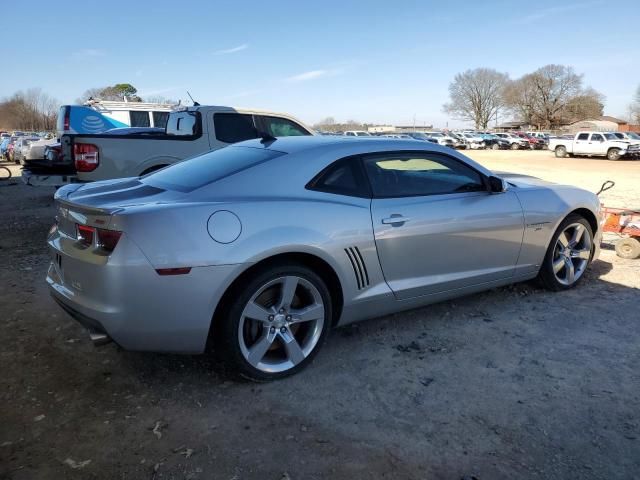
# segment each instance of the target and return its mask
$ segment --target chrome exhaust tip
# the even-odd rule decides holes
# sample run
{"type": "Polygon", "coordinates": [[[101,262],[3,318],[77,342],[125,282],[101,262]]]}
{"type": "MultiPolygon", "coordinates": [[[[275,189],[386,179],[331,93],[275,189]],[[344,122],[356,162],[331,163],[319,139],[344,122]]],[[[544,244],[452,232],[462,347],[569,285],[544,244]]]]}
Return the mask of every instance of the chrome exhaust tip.
{"type": "Polygon", "coordinates": [[[91,340],[95,346],[100,346],[105,345],[111,342],[113,340],[107,334],[98,332],[90,332],[89,334],[91,340]]]}

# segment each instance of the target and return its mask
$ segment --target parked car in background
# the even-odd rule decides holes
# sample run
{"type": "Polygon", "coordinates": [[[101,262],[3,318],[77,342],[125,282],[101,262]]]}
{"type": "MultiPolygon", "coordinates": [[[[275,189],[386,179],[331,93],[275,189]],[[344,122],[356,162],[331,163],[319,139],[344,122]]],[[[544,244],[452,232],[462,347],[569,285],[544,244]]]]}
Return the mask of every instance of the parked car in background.
{"type": "Polygon", "coordinates": [[[58,141],[54,139],[44,139],[37,136],[37,139],[30,142],[25,146],[22,147],[21,156],[18,161],[24,165],[28,165],[31,161],[44,159],[44,154],[46,146],[56,143],[58,141]]]}
{"type": "Polygon", "coordinates": [[[483,141],[486,149],[491,149],[495,150],[502,149],[511,149],[511,143],[506,140],[499,137],[491,133],[485,133],[487,132],[479,134],[483,141]]]}
{"type": "Polygon", "coordinates": [[[468,143],[464,137],[455,132],[450,131],[446,131],[446,135],[454,140],[454,148],[459,149],[467,149],[468,147],[468,143]]]}
{"type": "Polygon", "coordinates": [[[39,137],[21,136],[17,137],[13,150],[12,158],[15,163],[22,163],[25,153],[29,146],[32,142],[40,140],[39,137]]]}
{"type": "Polygon", "coordinates": [[[545,144],[544,140],[539,139],[531,136],[523,132],[515,132],[515,135],[519,136],[521,138],[525,139],[529,144],[529,148],[532,149],[543,149],[546,144],[545,144]]]}
{"type": "Polygon", "coordinates": [[[610,132],[614,135],[619,139],[629,142],[631,144],[640,144],[640,136],[638,133],[634,132],[610,132]]]}
{"type": "Polygon", "coordinates": [[[429,131],[424,134],[436,140],[440,145],[452,148],[454,148],[455,143],[456,143],[454,139],[443,133],[439,132],[429,131]]]}
{"type": "Polygon", "coordinates": [[[549,145],[549,149],[554,151],[556,157],[563,158],[568,155],[573,156],[605,156],[610,160],[617,160],[627,155],[635,157],[640,156],[640,145],[633,145],[626,141],[619,139],[614,133],[596,132],[578,132],[572,140],[558,139],[552,139],[549,145]]]}
{"type": "Polygon", "coordinates": [[[458,132],[458,134],[464,137],[467,143],[469,149],[477,149],[486,147],[485,146],[484,140],[481,136],[474,132],[458,132]]]}
{"type": "Polygon", "coordinates": [[[369,132],[363,131],[352,130],[350,131],[346,131],[342,134],[346,136],[359,137],[368,137],[372,136],[369,132]]]}
{"type": "Polygon", "coordinates": [[[11,141],[12,136],[7,136],[9,137],[3,137],[1,141],[0,142],[0,156],[3,160],[4,159],[6,158],[8,146],[11,141]]]}
{"type": "Polygon", "coordinates": [[[416,140],[425,141],[432,143],[438,143],[438,140],[434,138],[429,136],[422,132],[407,132],[407,135],[416,140]]]}
{"type": "Polygon", "coordinates": [[[510,148],[514,150],[519,149],[526,149],[530,148],[529,145],[529,141],[519,136],[512,133],[505,132],[503,133],[495,133],[496,136],[510,143],[510,148]]]}
{"type": "Polygon", "coordinates": [[[386,134],[374,135],[378,137],[389,138],[396,138],[401,139],[399,138],[409,139],[413,139],[413,137],[407,134],[403,133],[388,133],[386,134]]]}
{"type": "Polygon", "coordinates": [[[521,175],[502,178],[450,148],[414,140],[346,139],[319,136],[247,141],[175,164],[145,177],[64,186],[55,193],[56,220],[47,237],[51,260],[46,278],[51,296],[89,331],[94,343],[113,341],[127,350],[200,353],[209,347],[234,372],[255,381],[275,380],[300,371],[314,358],[332,326],[338,326],[534,278],[551,291],[566,291],[581,282],[591,262],[598,258],[601,237],[599,200],[595,194],[575,187],[547,183],[521,175]],[[419,255],[415,252],[438,252],[432,255],[419,255]]]}
{"type": "Polygon", "coordinates": [[[142,132],[117,135],[108,133],[96,134],[66,134],[61,137],[62,153],[48,171],[44,171],[47,165],[40,165],[36,172],[26,167],[22,172],[23,182],[33,185],[59,185],[71,182],[84,182],[144,175],[187,158],[225,147],[230,144],[254,138],[267,139],[285,136],[312,135],[312,130],[297,119],[288,115],[256,110],[216,106],[194,106],[171,111],[165,130],[161,134],[142,132]],[[71,168],[75,168],[75,176],[68,173],[71,168]],[[60,170],[61,175],[56,175],[56,170],[60,170]]]}

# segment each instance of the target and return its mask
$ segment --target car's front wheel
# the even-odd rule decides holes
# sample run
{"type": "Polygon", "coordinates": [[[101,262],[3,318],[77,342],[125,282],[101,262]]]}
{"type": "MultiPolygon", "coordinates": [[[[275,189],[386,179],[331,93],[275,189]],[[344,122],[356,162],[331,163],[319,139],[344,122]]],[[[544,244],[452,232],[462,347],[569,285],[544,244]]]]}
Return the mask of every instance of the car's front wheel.
{"type": "Polygon", "coordinates": [[[620,150],[616,148],[612,148],[608,150],[607,154],[607,158],[610,160],[619,160],[621,157],[620,150]]]}
{"type": "Polygon", "coordinates": [[[539,274],[539,280],[548,289],[556,291],[572,288],[581,280],[591,260],[593,249],[593,233],[590,223],[583,217],[576,214],[570,214],[559,226],[551,240],[539,274]]]}
{"type": "Polygon", "coordinates": [[[256,381],[270,381],[293,374],[305,367],[313,358],[321,346],[331,325],[332,311],[331,297],[325,282],[315,273],[303,265],[290,264],[267,267],[255,275],[235,292],[233,300],[220,320],[217,330],[214,324],[214,336],[215,346],[221,359],[235,372],[246,378],[256,381]]]}

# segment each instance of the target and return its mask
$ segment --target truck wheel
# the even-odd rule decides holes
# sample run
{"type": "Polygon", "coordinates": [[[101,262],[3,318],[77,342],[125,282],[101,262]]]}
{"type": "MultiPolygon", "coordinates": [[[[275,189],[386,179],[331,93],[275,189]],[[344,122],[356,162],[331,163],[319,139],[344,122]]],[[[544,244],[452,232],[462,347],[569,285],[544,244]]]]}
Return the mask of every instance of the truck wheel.
{"type": "Polygon", "coordinates": [[[620,154],[620,150],[616,148],[611,148],[607,153],[607,158],[610,160],[619,160],[621,156],[620,154]]]}
{"type": "Polygon", "coordinates": [[[566,156],[567,152],[566,147],[562,146],[558,146],[555,150],[555,156],[558,158],[563,158],[566,156]]]}
{"type": "Polygon", "coordinates": [[[624,238],[615,243],[615,249],[617,256],[627,259],[634,259],[640,257],[640,241],[634,238],[624,238]]]}
{"type": "Polygon", "coordinates": [[[516,143],[512,143],[510,148],[512,149],[510,150],[517,150],[518,148],[518,144],[516,143]]]}

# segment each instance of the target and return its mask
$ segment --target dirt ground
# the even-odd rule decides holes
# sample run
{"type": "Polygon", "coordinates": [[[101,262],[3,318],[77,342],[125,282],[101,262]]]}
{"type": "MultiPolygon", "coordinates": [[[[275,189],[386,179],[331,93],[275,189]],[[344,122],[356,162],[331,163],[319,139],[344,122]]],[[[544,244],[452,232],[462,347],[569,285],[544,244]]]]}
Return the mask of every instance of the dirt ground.
{"type": "MultiPolygon", "coordinates": [[[[640,477],[640,260],[622,260],[606,247],[578,289],[552,294],[528,283],[500,289],[335,330],[313,364],[301,374],[279,382],[259,385],[229,381],[209,358],[124,352],[111,345],[94,349],[84,330],[50,299],[44,280],[48,261],[44,240],[52,219],[52,189],[0,185],[0,479],[8,479],[336,479],[459,479],[464,478],[493,479],[627,479],[640,477]]],[[[615,189],[603,196],[606,203],[639,208],[640,162],[553,158],[549,152],[482,152],[469,155],[492,169],[530,174],[595,190],[606,178],[617,182],[615,189]]]]}

